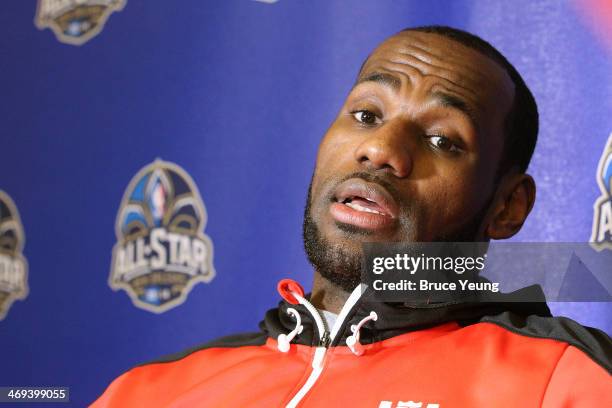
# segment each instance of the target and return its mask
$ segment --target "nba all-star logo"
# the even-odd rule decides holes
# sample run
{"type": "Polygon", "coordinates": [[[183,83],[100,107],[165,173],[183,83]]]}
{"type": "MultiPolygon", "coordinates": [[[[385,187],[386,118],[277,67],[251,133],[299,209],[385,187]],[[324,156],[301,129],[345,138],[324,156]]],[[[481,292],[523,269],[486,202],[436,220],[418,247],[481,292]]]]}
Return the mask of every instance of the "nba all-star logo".
{"type": "Polygon", "coordinates": [[[591,244],[596,250],[600,251],[605,248],[612,249],[612,134],[610,134],[605,146],[598,168],[596,177],[601,190],[602,194],[597,200],[594,205],[594,217],[591,240],[591,244]]]}
{"type": "Polygon", "coordinates": [[[109,284],[113,290],[124,289],[137,307],[159,314],[184,302],[193,286],[199,282],[210,282],[215,275],[213,264],[213,249],[211,241],[204,233],[207,215],[197,187],[189,175],[178,165],[158,159],[142,169],[133,177],[126,190],[117,215],[115,228],[117,240],[113,252],[109,284]]]}
{"type": "Polygon", "coordinates": [[[60,42],[75,45],[80,45],[86,42],[101,32],[107,20],[112,12],[122,10],[125,6],[127,0],[39,0],[36,14],[35,23],[39,29],[49,28],[53,31],[60,42]]]}
{"type": "Polygon", "coordinates": [[[21,299],[25,299],[28,293],[28,286],[27,281],[28,267],[26,259],[22,255],[25,239],[23,228],[17,209],[12,199],[4,192],[0,190],[0,320],[4,319],[14,300],[21,299]]]}

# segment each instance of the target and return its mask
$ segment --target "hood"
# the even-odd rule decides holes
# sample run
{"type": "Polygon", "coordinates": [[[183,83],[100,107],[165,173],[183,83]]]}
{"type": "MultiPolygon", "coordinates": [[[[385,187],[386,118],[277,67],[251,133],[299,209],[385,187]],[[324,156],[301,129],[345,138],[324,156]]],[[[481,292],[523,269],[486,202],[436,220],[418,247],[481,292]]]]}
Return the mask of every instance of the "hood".
{"type": "Polygon", "coordinates": [[[313,313],[313,307],[309,304],[310,294],[302,295],[308,305],[299,303],[285,290],[281,289],[281,285],[289,283],[294,288],[302,289],[296,282],[289,280],[279,282],[279,291],[283,299],[276,308],[268,310],[264,318],[260,323],[260,329],[273,338],[295,331],[291,343],[312,346],[332,346],[345,345],[347,338],[355,334],[351,327],[359,325],[360,343],[367,344],[384,340],[409,332],[420,330],[452,322],[465,326],[479,322],[486,317],[508,312],[524,317],[534,315],[545,317],[551,316],[542,291],[537,284],[513,292],[488,295],[485,299],[461,298],[443,302],[435,302],[414,304],[381,302],[373,298],[373,291],[363,285],[352,293],[352,304],[344,306],[337,321],[338,327],[326,330],[333,333],[330,343],[326,343],[317,327],[317,319],[320,328],[321,318],[313,313]],[[292,309],[299,314],[301,331],[296,330],[296,316],[288,309],[292,309]],[[520,299],[541,299],[534,302],[521,302],[520,299]],[[367,317],[373,312],[378,316],[375,320],[367,317]]]}

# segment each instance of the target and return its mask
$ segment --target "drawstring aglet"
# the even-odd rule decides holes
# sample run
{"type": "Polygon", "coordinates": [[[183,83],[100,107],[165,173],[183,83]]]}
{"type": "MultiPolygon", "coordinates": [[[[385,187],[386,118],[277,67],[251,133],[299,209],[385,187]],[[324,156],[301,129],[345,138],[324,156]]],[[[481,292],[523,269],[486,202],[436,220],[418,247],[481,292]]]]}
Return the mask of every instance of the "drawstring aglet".
{"type": "Polygon", "coordinates": [[[377,320],[377,315],[375,311],[371,311],[369,315],[364,318],[356,325],[352,325],[350,330],[354,333],[346,339],[346,343],[349,348],[355,355],[360,356],[364,353],[364,349],[360,342],[360,330],[362,326],[370,320],[375,321],[377,320]]]}

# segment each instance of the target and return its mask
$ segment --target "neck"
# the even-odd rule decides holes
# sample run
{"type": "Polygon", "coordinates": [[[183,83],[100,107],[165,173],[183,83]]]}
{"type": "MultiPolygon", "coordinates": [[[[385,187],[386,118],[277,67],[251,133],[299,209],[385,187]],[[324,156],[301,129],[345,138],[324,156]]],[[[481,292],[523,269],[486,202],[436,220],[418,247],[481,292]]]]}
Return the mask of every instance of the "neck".
{"type": "Polygon", "coordinates": [[[339,314],[343,306],[350,295],[351,294],[322,276],[317,272],[315,272],[311,298],[310,300],[313,305],[320,310],[325,310],[337,314],[339,314]]]}

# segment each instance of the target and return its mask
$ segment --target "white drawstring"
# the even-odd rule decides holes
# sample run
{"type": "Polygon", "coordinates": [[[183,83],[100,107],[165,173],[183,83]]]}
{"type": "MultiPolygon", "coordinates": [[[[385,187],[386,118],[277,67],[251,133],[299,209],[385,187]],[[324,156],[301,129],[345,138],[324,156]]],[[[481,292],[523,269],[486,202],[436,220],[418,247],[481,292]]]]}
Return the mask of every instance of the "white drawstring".
{"type": "Polygon", "coordinates": [[[327,332],[327,326],[324,320],[322,319],[320,314],[314,306],[307,299],[294,292],[290,292],[298,301],[302,305],[309,311],[311,315],[314,319],[316,324],[320,339],[324,337],[327,332]]]}
{"type": "MultiPolygon", "coordinates": [[[[301,324],[301,318],[297,310],[288,307],[287,313],[295,317],[297,321],[296,328],[287,335],[282,334],[277,337],[278,346],[277,347],[280,351],[285,352],[289,351],[290,347],[290,343],[296,335],[301,333],[303,331],[303,327],[301,324]]],[[[321,339],[325,337],[327,332],[325,324],[315,307],[307,300],[305,298],[294,292],[290,292],[298,301],[302,305],[310,312],[314,319],[321,339]]]]}
{"type": "Polygon", "coordinates": [[[359,341],[360,339],[360,330],[362,326],[370,320],[375,321],[377,320],[377,315],[375,311],[371,311],[369,315],[364,318],[356,325],[352,325],[351,328],[353,335],[347,337],[346,342],[347,345],[353,353],[358,356],[363,355],[364,351],[363,347],[359,341]]]}
{"type": "Polygon", "coordinates": [[[293,316],[296,320],[296,325],[295,329],[288,334],[281,334],[277,337],[277,341],[278,345],[277,346],[278,350],[284,353],[290,351],[290,343],[296,335],[300,334],[303,330],[303,326],[301,323],[301,318],[298,312],[293,308],[288,308],[287,313],[293,316]]]}

